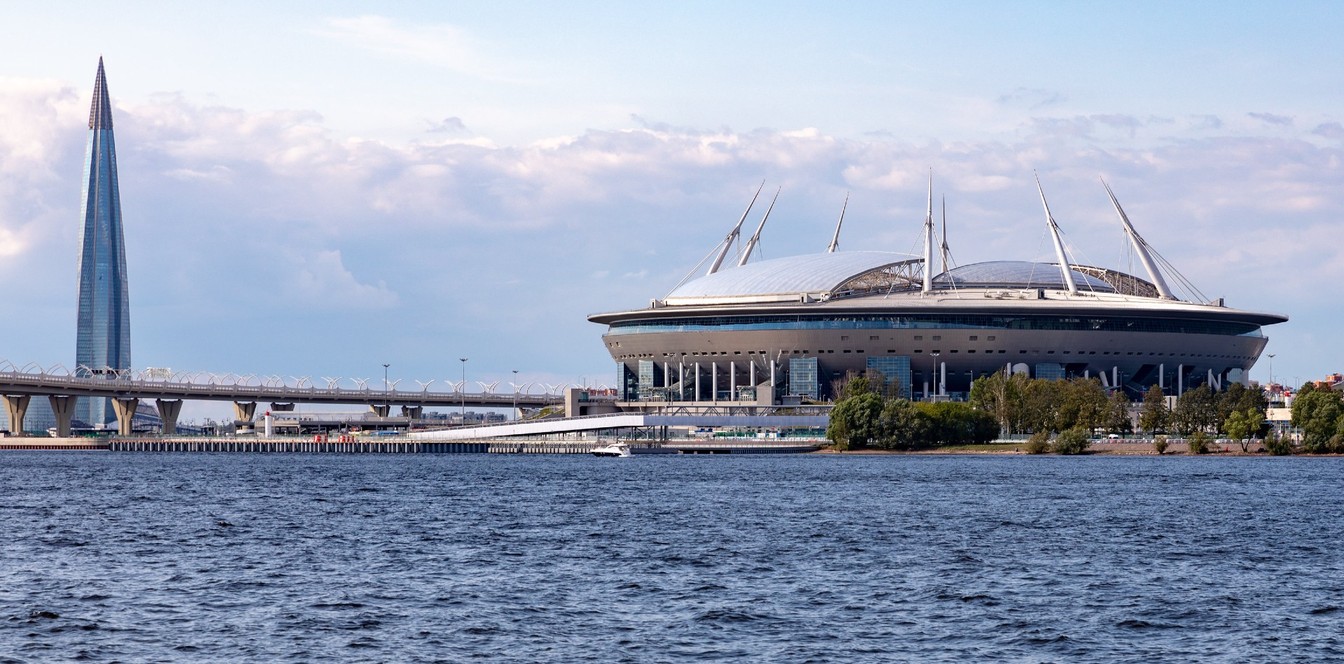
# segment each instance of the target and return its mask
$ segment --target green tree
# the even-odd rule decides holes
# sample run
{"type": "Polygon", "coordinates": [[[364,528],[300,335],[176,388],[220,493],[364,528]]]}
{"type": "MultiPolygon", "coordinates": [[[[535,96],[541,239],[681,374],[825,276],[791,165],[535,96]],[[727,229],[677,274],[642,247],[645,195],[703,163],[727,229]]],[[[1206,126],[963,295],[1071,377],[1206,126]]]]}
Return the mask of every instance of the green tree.
{"type": "Polygon", "coordinates": [[[1023,388],[1029,380],[1024,374],[1007,375],[1006,371],[1001,370],[992,375],[979,378],[973,382],[968,402],[974,407],[994,416],[1003,434],[1013,434],[1019,428],[1023,403],[1023,388]]]}
{"type": "Polygon", "coordinates": [[[1091,431],[1102,427],[1106,424],[1107,398],[1099,380],[1093,379],[1074,378],[1061,382],[1057,393],[1059,397],[1056,410],[1055,430],[1060,432],[1073,428],[1081,428],[1091,431]]]}
{"type": "Polygon", "coordinates": [[[951,402],[936,402],[932,403],[920,403],[915,406],[927,416],[930,426],[929,435],[933,443],[940,446],[985,443],[992,441],[999,431],[997,422],[993,416],[973,408],[965,403],[951,402]]]}
{"type": "Polygon", "coordinates": [[[1126,434],[1133,432],[1133,422],[1130,416],[1131,403],[1122,390],[1116,390],[1110,397],[1108,401],[1105,427],[1109,433],[1126,434]]]}
{"type": "Polygon", "coordinates": [[[1166,398],[1161,388],[1155,384],[1148,389],[1144,397],[1139,419],[1139,425],[1140,429],[1151,434],[1166,430],[1169,415],[1166,403],[1166,398]]]}
{"type": "Polygon", "coordinates": [[[880,418],[883,407],[883,400],[878,394],[869,391],[856,394],[839,401],[832,409],[826,435],[838,450],[861,449],[867,447],[883,436],[880,430],[880,418]]]}
{"type": "Polygon", "coordinates": [[[1253,408],[1247,408],[1240,410],[1234,410],[1228,415],[1224,423],[1224,429],[1229,437],[1237,441],[1244,453],[1249,451],[1251,441],[1255,435],[1259,433],[1264,423],[1264,412],[1253,408]]]}
{"type": "MultiPolygon", "coordinates": [[[[1252,410],[1264,413],[1268,406],[1268,400],[1263,389],[1259,386],[1249,387],[1234,382],[1229,385],[1227,389],[1216,396],[1218,415],[1215,431],[1226,431],[1225,422],[1234,412],[1252,410]]],[[[1251,432],[1252,437],[1264,433],[1260,428],[1251,432]]]]}
{"type": "Polygon", "coordinates": [[[1297,395],[1294,399],[1292,407],[1292,424],[1302,432],[1302,448],[1309,453],[1323,453],[1331,450],[1331,438],[1340,430],[1341,424],[1340,420],[1344,415],[1344,400],[1339,392],[1327,389],[1314,389],[1297,395]]]}
{"type": "Polygon", "coordinates": [[[1050,432],[1055,431],[1056,409],[1059,399],[1061,381],[1033,379],[1024,384],[1021,393],[1021,422],[1023,431],[1038,432],[1050,432]]]}
{"type": "Polygon", "coordinates": [[[931,425],[926,414],[911,402],[903,399],[888,399],[883,405],[880,424],[881,438],[877,444],[884,449],[913,450],[932,446],[934,442],[931,433],[931,425]]]}
{"type": "Polygon", "coordinates": [[[1217,420],[1217,403],[1215,394],[1209,386],[1205,384],[1187,391],[1178,398],[1172,414],[1172,423],[1179,432],[1185,435],[1198,431],[1206,431],[1212,428],[1217,420]]]}

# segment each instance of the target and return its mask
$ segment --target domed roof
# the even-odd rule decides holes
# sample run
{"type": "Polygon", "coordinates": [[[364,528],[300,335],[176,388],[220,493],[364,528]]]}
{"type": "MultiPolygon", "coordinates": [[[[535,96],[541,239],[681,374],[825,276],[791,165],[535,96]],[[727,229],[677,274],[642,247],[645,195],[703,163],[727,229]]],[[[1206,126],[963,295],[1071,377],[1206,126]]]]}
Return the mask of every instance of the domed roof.
{"type": "Polygon", "coordinates": [[[912,256],[891,252],[858,251],[809,254],[766,260],[728,268],[687,282],[674,290],[664,301],[669,305],[709,299],[723,299],[762,298],[771,296],[796,298],[802,294],[826,294],[853,278],[864,273],[912,260],[912,256]]]}
{"type": "MultiPolygon", "coordinates": [[[[935,288],[1035,288],[1064,289],[1065,285],[1058,264],[1021,261],[990,261],[961,266],[939,275],[933,279],[935,288]]],[[[1115,288],[1105,281],[1072,269],[1073,280],[1079,289],[1095,292],[1114,292],[1115,288]]]]}

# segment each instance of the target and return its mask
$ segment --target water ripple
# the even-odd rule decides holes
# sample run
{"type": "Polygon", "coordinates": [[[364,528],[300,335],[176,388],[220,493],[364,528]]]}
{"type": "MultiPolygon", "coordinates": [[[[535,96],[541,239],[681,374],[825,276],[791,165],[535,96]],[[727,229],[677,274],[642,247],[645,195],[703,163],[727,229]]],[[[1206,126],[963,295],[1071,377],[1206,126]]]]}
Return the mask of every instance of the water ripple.
{"type": "Polygon", "coordinates": [[[861,662],[884,661],[1337,661],[1344,655],[1344,557],[1338,546],[1344,511],[1337,494],[1344,472],[1335,459],[940,457],[638,457],[622,462],[584,457],[63,454],[12,452],[0,469],[0,662],[67,660],[113,661],[653,661],[861,662]]]}

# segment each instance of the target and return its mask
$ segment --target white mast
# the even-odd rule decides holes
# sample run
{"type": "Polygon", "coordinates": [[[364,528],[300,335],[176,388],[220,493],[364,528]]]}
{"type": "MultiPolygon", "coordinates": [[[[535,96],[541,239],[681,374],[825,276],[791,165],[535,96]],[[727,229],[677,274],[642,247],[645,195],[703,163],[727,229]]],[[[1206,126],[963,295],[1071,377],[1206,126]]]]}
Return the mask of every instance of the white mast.
{"type": "Polygon", "coordinates": [[[928,197],[928,204],[924,229],[923,275],[922,294],[929,294],[932,290],[932,257],[933,235],[932,204],[932,169],[930,169],[928,197]]]}
{"type": "Polygon", "coordinates": [[[738,263],[738,267],[746,264],[752,252],[758,243],[764,226],[782,188],[781,186],[777,191],[771,203],[759,224],[755,232],[748,241],[744,247],[742,255],[738,263]]]}
{"type": "Polygon", "coordinates": [[[847,208],[847,201],[849,196],[849,192],[847,192],[837,224],[830,244],[827,251],[829,253],[834,253],[838,247],[838,240],[846,208],[847,208]]]}
{"type": "Polygon", "coordinates": [[[1057,258],[1065,285],[1069,294],[1076,295],[1078,291],[1072,275],[1071,267],[1063,245],[1058,226],[1051,214],[1038,177],[1036,174],[1036,181],[1052,237],[1057,258]]]}
{"type": "Polygon", "coordinates": [[[947,241],[946,212],[945,195],[942,201],[941,247],[941,256],[942,272],[945,273],[949,270],[949,247],[947,241]]]}
{"type": "Polygon", "coordinates": [[[740,229],[747,215],[757,199],[764,184],[764,179],[761,185],[737,223],[732,230],[726,237],[722,244],[719,252],[716,258],[710,267],[706,275],[714,274],[720,267],[733,242],[737,239],[740,233],[740,229]]]}
{"type": "Polygon", "coordinates": [[[1175,300],[1164,279],[1154,263],[1146,242],[1135,230],[1111,189],[1102,179],[1102,183],[1106,190],[1141,261],[1162,299],[1175,300]]]}

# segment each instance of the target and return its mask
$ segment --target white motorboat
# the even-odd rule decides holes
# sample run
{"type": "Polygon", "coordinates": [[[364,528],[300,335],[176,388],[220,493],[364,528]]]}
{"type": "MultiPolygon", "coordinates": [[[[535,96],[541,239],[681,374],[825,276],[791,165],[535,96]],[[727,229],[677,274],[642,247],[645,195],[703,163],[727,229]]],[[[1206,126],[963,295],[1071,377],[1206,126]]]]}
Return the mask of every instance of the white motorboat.
{"type": "Polygon", "coordinates": [[[594,448],[592,451],[593,456],[606,457],[631,457],[631,451],[628,445],[621,442],[611,442],[594,448]]]}

